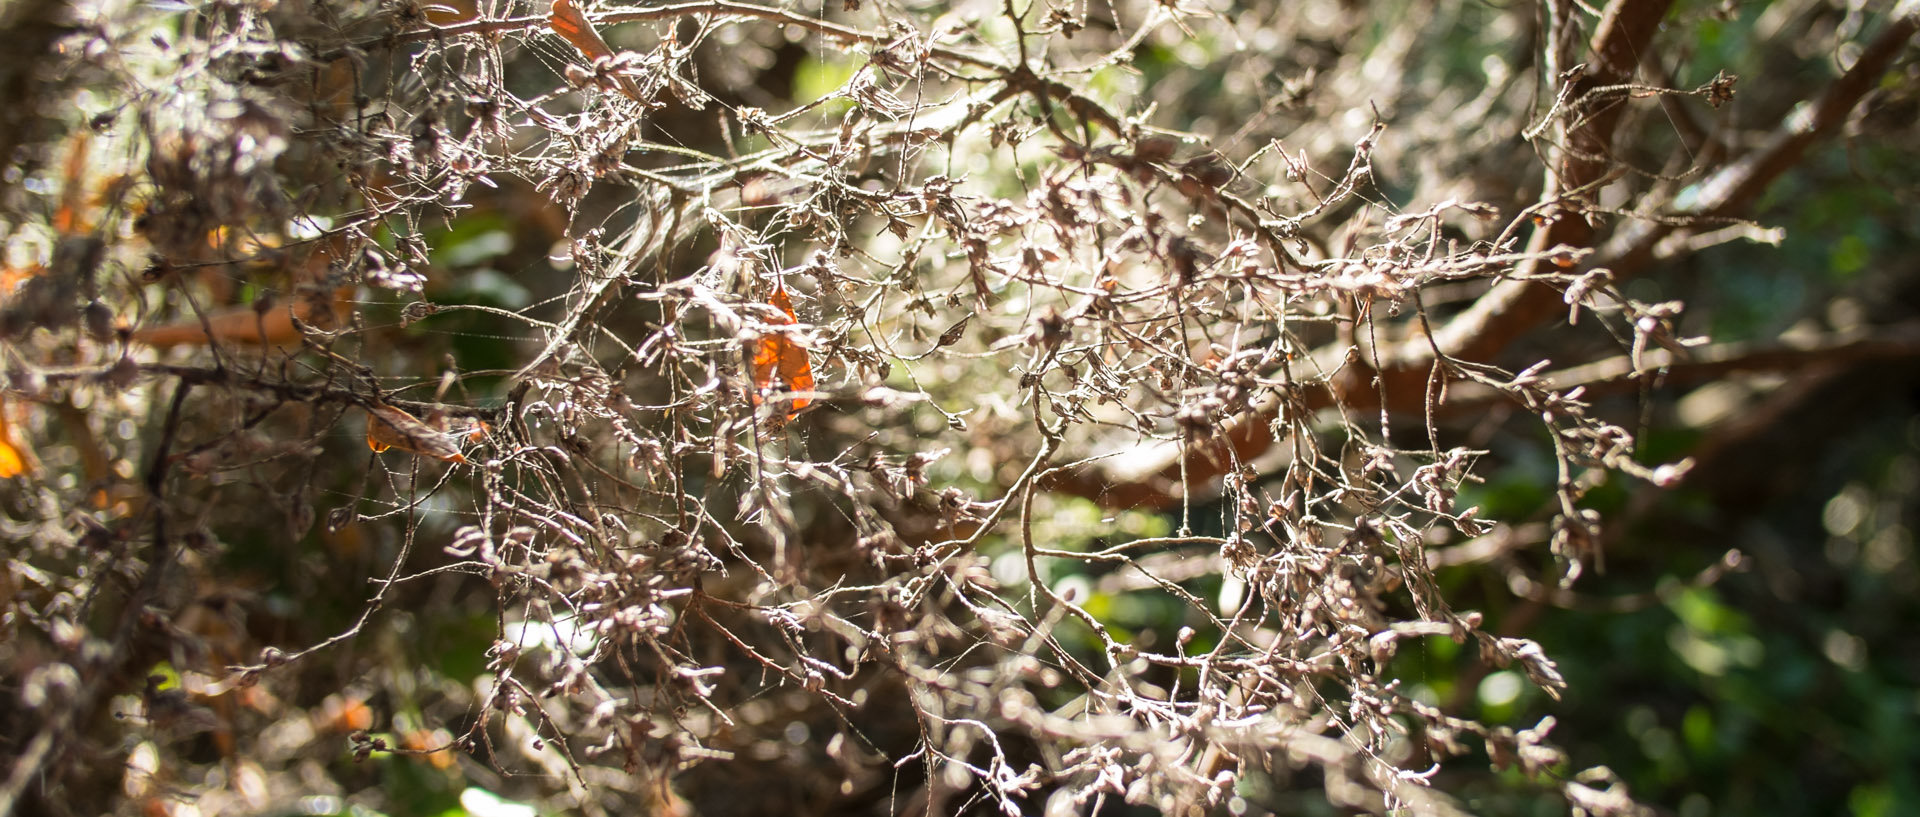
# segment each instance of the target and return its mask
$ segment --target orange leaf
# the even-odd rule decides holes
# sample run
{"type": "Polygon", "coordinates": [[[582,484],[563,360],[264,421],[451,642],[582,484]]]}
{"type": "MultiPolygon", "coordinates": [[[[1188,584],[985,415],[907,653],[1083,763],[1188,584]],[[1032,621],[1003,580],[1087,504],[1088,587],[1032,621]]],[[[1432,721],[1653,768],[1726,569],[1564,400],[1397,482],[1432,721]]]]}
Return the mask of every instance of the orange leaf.
{"type": "MultiPolygon", "coordinates": [[[[765,392],[772,390],[776,372],[787,390],[797,392],[809,392],[816,388],[807,351],[785,335],[775,332],[764,335],[755,342],[752,361],[755,390],[754,400],[757,405],[765,392]]],[[[780,313],[768,322],[778,325],[795,325],[797,321],[789,294],[783,284],[777,283],[769,301],[780,313]]],[[[812,400],[805,396],[795,396],[790,399],[790,406],[784,420],[791,420],[812,400]]]]}
{"type": "Polygon", "coordinates": [[[328,731],[344,734],[369,729],[373,726],[374,713],[364,700],[357,696],[336,693],[327,697],[312,717],[317,724],[328,731]]]}
{"type": "Polygon", "coordinates": [[[4,301],[9,296],[27,279],[35,277],[44,273],[45,269],[36,265],[27,267],[0,267],[0,301],[4,301]]]}
{"type": "Polygon", "coordinates": [[[613,57],[612,50],[575,5],[569,0],[554,0],[550,17],[550,26],[555,33],[570,43],[590,61],[613,57]]]}
{"type": "Polygon", "coordinates": [[[380,405],[368,407],[367,444],[372,451],[379,452],[394,449],[449,462],[462,463],[466,462],[457,445],[448,434],[425,423],[402,410],[388,406],[380,405]]]}
{"type": "Polygon", "coordinates": [[[470,442],[477,442],[483,439],[490,431],[490,426],[483,421],[475,420],[472,424],[466,431],[466,436],[470,442]]]}
{"type": "Polygon", "coordinates": [[[0,478],[8,478],[25,473],[30,470],[31,465],[24,452],[18,448],[13,438],[4,397],[0,395],[0,478]]]}
{"type": "Polygon", "coordinates": [[[26,468],[25,461],[17,450],[7,441],[0,440],[0,478],[7,478],[19,475],[25,472],[26,468]]]}
{"type": "MultiPolygon", "coordinates": [[[[550,26],[556,34],[571,44],[590,62],[614,58],[614,52],[572,0],[554,0],[550,16],[550,26]]],[[[615,79],[622,93],[635,101],[643,101],[641,91],[629,76],[617,75],[615,79]]]]}
{"type": "Polygon", "coordinates": [[[89,231],[92,225],[88,223],[86,215],[81,212],[84,203],[85,175],[90,138],[86,130],[79,130],[74,135],[63,170],[63,182],[58,206],[52,218],[53,228],[63,236],[71,236],[89,231]]]}

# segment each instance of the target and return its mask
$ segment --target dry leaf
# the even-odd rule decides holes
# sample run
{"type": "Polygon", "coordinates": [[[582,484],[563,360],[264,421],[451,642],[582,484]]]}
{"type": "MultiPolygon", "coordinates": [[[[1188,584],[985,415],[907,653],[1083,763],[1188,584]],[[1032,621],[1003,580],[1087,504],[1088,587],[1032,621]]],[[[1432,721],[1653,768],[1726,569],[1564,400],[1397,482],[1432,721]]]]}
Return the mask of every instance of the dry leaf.
{"type": "Polygon", "coordinates": [[[7,441],[0,441],[0,478],[7,478],[19,475],[25,472],[26,468],[25,462],[18,451],[7,441]]]}
{"type": "MultiPolygon", "coordinates": [[[[755,342],[752,362],[756,405],[761,401],[761,395],[773,389],[775,373],[787,390],[795,392],[809,392],[816,388],[807,351],[784,334],[775,332],[764,335],[755,342]]],[[[779,325],[793,325],[797,322],[790,297],[783,284],[777,283],[769,301],[780,313],[769,322],[779,325]]],[[[805,396],[794,396],[784,420],[792,420],[812,400],[805,396]]]]}
{"type": "Polygon", "coordinates": [[[963,337],[964,332],[972,317],[970,312],[944,331],[937,341],[936,348],[941,348],[955,344],[963,337]]]}
{"type": "MultiPolygon", "coordinates": [[[[590,62],[614,58],[614,52],[580,10],[571,0],[553,0],[549,22],[554,33],[572,45],[590,62]]],[[[616,79],[622,92],[635,101],[642,101],[642,96],[638,87],[629,77],[619,75],[616,79]]]]}
{"type": "Polygon", "coordinates": [[[58,206],[51,220],[56,231],[64,237],[89,232],[92,228],[89,216],[83,211],[85,207],[85,173],[90,142],[89,131],[77,130],[72,140],[63,170],[63,182],[58,206]]]}
{"type": "Polygon", "coordinates": [[[394,449],[449,462],[466,463],[465,459],[451,436],[399,409],[384,405],[368,406],[367,443],[371,450],[378,452],[394,449]]]}
{"type": "Polygon", "coordinates": [[[32,467],[25,453],[15,444],[4,396],[0,394],[0,478],[8,478],[28,472],[32,467]]]}
{"type": "Polygon", "coordinates": [[[569,0],[554,0],[550,17],[550,26],[555,33],[570,43],[590,61],[612,57],[614,53],[576,6],[569,0]]]}

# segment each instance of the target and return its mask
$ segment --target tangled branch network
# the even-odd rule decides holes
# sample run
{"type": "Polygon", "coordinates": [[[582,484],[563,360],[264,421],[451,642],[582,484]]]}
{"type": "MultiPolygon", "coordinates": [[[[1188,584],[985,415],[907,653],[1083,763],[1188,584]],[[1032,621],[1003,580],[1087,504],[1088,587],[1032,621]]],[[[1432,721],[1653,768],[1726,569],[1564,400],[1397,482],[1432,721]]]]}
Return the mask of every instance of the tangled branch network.
{"type": "MultiPolygon", "coordinates": [[[[1615,2],[1600,16],[1549,19],[1526,71],[1500,67],[1477,98],[1455,98],[1380,67],[1417,59],[1416,40],[1389,36],[1371,49],[1258,48],[1259,42],[1358,42],[1361,21],[1261,7],[1225,13],[1199,2],[762,5],[724,0],[632,7],[404,1],[396,4],[222,4],[182,29],[168,104],[131,64],[149,28],[104,22],[93,36],[123,58],[122,158],[146,168],[137,206],[117,215],[149,260],[124,265],[128,310],[66,320],[79,353],[19,341],[44,389],[169,389],[145,483],[103,500],[153,527],[146,576],[199,563],[177,534],[217,491],[179,477],[240,473],[285,505],[296,542],[323,517],[328,537],[389,522],[401,531],[354,626],[329,638],[204,662],[211,697],[276,681],[313,656],[362,636],[412,588],[454,578],[490,596],[494,635],[464,721],[421,755],[457,748],[555,783],[555,807],[612,814],[643,798],[664,811],[743,764],[790,764],[810,804],[862,803],[897,812],[1093,813],[1116,800],[1183,815],[1226,806],[1252,786],[1316,785],[1344,808],[1446,814],[1460,809],[1432,783],[1445,760],[1482,752],[1591,813],[1637,813],[1608,771],[1567,774],[1548,719],[1522,731],[1463,718],[1405,674],[1401,646],[1446,638],[1557,697],[1567,684],[1538,643],[1494,633],[1441,596],[1436,567],[1497,562],[1519,590],[1551,597],[1600,564],[1607,533],[1586,494],[1610,478],[1671,487],[1688,464],[1643,464],[1630,431],[1599,416],[1588,393],[1638,384],[1705,342],[1679,332],[1682,304],[1638,302],[1621,289],[1670,239],[1753,232],[1730,205],[1775,164],[1655,171],[1632,166],[1616,143],[1658,105],[1716,107],[1733,97],[1732,77],[1678,90],[1635,78],[1664,4],[1615,2]],[[1489,452],[1469,413],[1497,403],[1550,442],[1552,509],[1533,523],[1494,519],[1466,500],[1489,452]],[[1528,327],[1561,316],[1615,344],[1620,358],[1562,372],[1512,345],[1528,327]],[[321,457],[343,420],[365,414],[372,459],[321,457]],[[470,257],[529,261],[512,287],[481,274],[470,257]],[[477,223],[513,237],[494,251],[462,232],[477,223]],[[1537,576],[1510,555],[1544,543],[1537,576]],[[1634,189],[1628,207],[1599,195],[1616,181],[1634,189]],[[1671,179],[1706,177],[1683,201],[1671,179]],[[504,347],[506,364],[461,360],[504,347]],[[1385,185],[1381,166],[1422,178],[1385,185]],[[488,285],[522,299],[467,297],[488,285]],[[1572,60],[1590,28],[1592,61],[1572,60]]],[[[1799,132],[1830,131],[1844,99],[1799,132]]],[[[1455,20],[1441,3],[1403,24],[1455,20]]],[[[361,755],[400,748],[358,733],[361,755]]]]}

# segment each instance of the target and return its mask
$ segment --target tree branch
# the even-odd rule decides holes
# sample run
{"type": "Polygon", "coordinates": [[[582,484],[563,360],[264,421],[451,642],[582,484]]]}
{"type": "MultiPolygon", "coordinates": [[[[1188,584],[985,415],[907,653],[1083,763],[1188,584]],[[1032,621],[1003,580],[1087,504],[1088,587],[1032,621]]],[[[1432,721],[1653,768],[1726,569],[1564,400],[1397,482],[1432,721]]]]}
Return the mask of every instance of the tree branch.
{"type": "MultiPolygon", "coordinates": [[[[317,386],[255,376],[226,367],[206,367],[152,363],[135,367],[140,376],[154,378],[171,377],[186,385],[205,385],[246,389],[271,394],[287,402],[347,404],[365,407],[374,397],[370,394],[343,388],[317,386]]],[[[501,411],[500,407],[466,406],[391,398],[383,395],[379,402],[414,413],[437,412],[449,417],[469,417],[493,421],[501,411]]],[[[93,381],[115,377],[112,367],[106,369],[88,368],[44,370],[37,373],[49,383],[93,381]]]]}
{"type": "MultiPolygon", "coordinates": [[[[1593,242],[1594,228],[1577,207],[1567,208],[1562,202],[1566,197],[1593,198],[1611,170],[1612,135],[1627,107],[1614,101],[1587,116],[1567,131],[1558,168],[1550,164],[1541,203],[1560,205],[1547,227],[1534,232],[1526,249],[1531,257],[1516,268],[1516,280],[1504,282],[1436,333],[1434,341],[1451,356],[1477,361],[1489,359],[1543,319],[1557,313],[1563,305],[1553,289],[1524,280],[1540,270],[1540,256],[1556,246],[1587,247],[1593,242]]],[[[1671,0],[1614,0],[1608,7],[1590,46],[1594,60],[1566,94],[1578,101],[1594,88],[1630,83],[1642,55],[1652,52],[1652,38],[1671,5],[1671,0]]],[[[1406,360],[1396,369],[1425,371],[1433,359],[1427,343],[1405,345],[1406,360]]]]}
{"type": "MultiPolygon", "coordinates": [[[[1698,197],[1688,206],[1676,209],[1673,214],[1683,218],[1633,222],[1622,227],[1592,260],[1591,267],[1611,269],[1616,281],[1642,275],[1654,260],[1654,247],[1687,216],[1726,216],[1744,209],[1771,183],[1795,165],[1813,143],[1837,130],[1864,95],[1872,89],[1920,28],[1920,4],[1908,2],[1898,9],[1886,29],[1872,41],[1852,68],[1773,132],[1763,148],[1729,163],[1698,187],[1698,197]]],[[[1556,290],[1522,280],[1504,281],[1435,334],[1434,341],[1450,355],[1483,361],[1535,326],[1566,309],[1556,290]]],[[[1398,368],[1423,371],[1431,361],[1431,351],[1423,344],[1407,344],[1398,368]]],[[[1586,242],[1567,242],[1582,247],[1586,242]]]]}
{"type": "MultiPolygon", "coordinates": [[[[1638,390],[1644,377],[1653,377],[1656,369],[1661,385],[1675,386],[1710,381],[1734,372],[1795,371],[1807,366],[1920,356],[1920,323],[1909,323],[1875,330],[1865,329],[1834,333],[1803,341],[1789,340],[1768,343],[1728,342],[1691,350],[1683,357],[1663,348],[1649,350],[1641,355],[1642,369],[1636,370],[1631,356],[1625,355],[1542,374],[1541,379],[1560,391],[1582,386],[1588,396],[1638,390]]],[[[1478,383],[1461,383],[1450,387],[1444,409],[1457,412],[1507,397],[1504,392],[1478,383]]]]}
{"type": "MultiPolygon", "coordinates": [[[[1920,4],[1910,0],[1897,8],[1887,27],[1865,49],[1853,67],[1776,130],[1762,148],[1729,164],[1700,184],[1698,196],[1672,218],[1627,224],[1590,259],[1590,267],[1611,269],[1617,281],[1644,273],[1656,259],[1655,247],[1689,217],[1726,216],[1740,211],[1801,159],[1812,144],[1837,130],[1920,29],[1920,4]]],[[[1296,395],[1308,411],[1340,403],[1360,412],[1374,408],[1384,400],[1392,413],[1424,411],[1427,380],[1434,368],[1436,346],[1450,358],[1484,362],[1537,325],[1567,309],[1558,290],[1522,279],[1502,282],[1432,335],[1401,344],[1378,373],[1359,363],[1339,367],[1345,349],[1321,349],[1322,371],[1341,371],[1333,382],[1301,384],[1296,395]]],[[[1160,466],[1133,470],[1148,476],[1117,481],[1097,463],[1057,479],[1048,487],[1115,507],[1168,507],[1186,494],[1185,485],[1208,484],[1238,464],[1261,456],[1275,441],[1269,429],[1282,401],[1267,393],[1248,412],[1227,421],[1210,442],[1188,446],[1183,453],[1169,452],[1160,466]]],[[[1628,54],[1646,54],[1667,3],[1660,0],[1614,0],[1591,46],[1603,66],[1628,54]]],[[[1591,243],[1592,231],[1578,215],[1567,215],[1537,233],[1530,247],[1543,251],[1560,245],[1585,246],[1591,243]]],[[[1604,178],[1578,156],[1568,158],[1550,190],[1571,191],[1604,178]]],[[[1903,339],[1847,340],[1830,352],[1883,356],[1908,353],[1892,349],[1910,341],[1903,339]]],[[[1609,136],[1618,114],[1589,116],[1581,123],[1581,156],[1599,155],[1592,140],[1603,126],[1609,136]]],[[[1706,366],[1758,365],[1763,359],[1787,366],[1791,350],[1779,350],[1745,365],[1717,359],[1700,360],[1706,366]]],[[[1590,378],[1620,377],[1617,361],[1606,361],[1575,373],[1590,378]]],[[[1448,403],[1466,402],[1461,394],[1449,394],[1448,403]]],[[[1646,359],[1672,362],[1665,352],[1646,359]]],[[[1538,263],[1522,263],[1522,275],[1538,263]]],[[[1471,390],[1457,383],[1449,391],[1471,390]]],[[[1730,346],[1726,354],[1742,355],[1730,346]]]]}

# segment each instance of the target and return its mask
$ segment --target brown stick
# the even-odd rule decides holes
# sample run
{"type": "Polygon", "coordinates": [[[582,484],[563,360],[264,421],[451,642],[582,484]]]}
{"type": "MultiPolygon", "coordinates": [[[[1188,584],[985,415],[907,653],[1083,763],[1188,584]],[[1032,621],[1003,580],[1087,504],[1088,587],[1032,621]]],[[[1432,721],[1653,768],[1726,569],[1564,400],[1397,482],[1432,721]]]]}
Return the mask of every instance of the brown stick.
{"type": "MultiPolygon", "coordinates": [[[[1640,357],[1645,369],[1659,369],[1661,385],[1674,386],[1710,381],[1734,372],[1797,371],[1809,366],[1880,359],[1920,357],[1920,323],[1909,323],[1873,331],[1861,330],[1830,334],[1804,342],[1751,343],[1735,342],[1716,344],[1689,351],[1683,358],[1666,349],[1650,349],[1640,357]]],[[[1588,396],[1629,391],[1641,387],[1631,356],[1622,356],[1541,374],[1541,379],[1561,390],[1584,387],[1588,396]]],[[[1501,391],[1476,383],[1463,383],[1452,386],[1444,409],[1457,412],[1507,397],[1501,391]]]]}
{"type": "MultiPolygon", "coordinates": [[[[1503,283],[1437,332],[1434,339],[1449,355],[1475,361],[1487,360],[1541,321],[1563,309],[1558,293],[1544,285],[1518,280],[1503,283]]],[[[1610,3],[1590,45],[1594,58],[1567,97],[1578,101],[1593,89],[1630,83],[1642,56],[1651,50],[1653,36],[1672,3],[1668,0],[1616,0],[1610,3]]],[[[1568,130],[1557,168],[1550,163],[1542,203],[1555,202],[1571,196],[1593,198],[1610,170],[1613,135],[1626,106],[1609,102],[1568,130]]],[[[1524,262],[1516,269],[1516,278],[1524,279],[1539,271],[1539,255],[1557,246],[1586,247],[1593,242],[1594,228],[1576,209],[1564,206],[1547,227],[1534,233],[1526,249],[1534,258],[1524,262]]],[[[1425,344],[1408,344],[1404,362],[1395,368],[1425,370],[1431,363],[1431,349],[1425,344]]]]}

